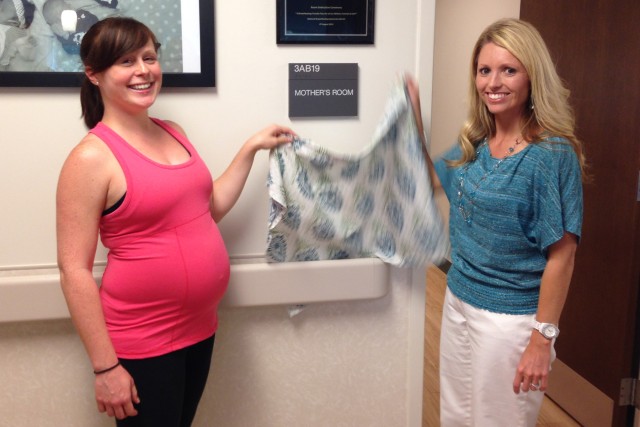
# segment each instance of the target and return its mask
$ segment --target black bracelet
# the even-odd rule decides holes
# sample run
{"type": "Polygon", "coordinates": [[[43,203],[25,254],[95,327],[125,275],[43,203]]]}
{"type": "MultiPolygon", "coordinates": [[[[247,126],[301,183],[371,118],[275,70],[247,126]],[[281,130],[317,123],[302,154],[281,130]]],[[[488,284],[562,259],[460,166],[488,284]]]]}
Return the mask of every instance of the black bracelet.
{"type": "Polygon", "coordinates": [[[120,361],[119,361],[114,365],[105,369],[99,370],[95,370],[92,372],[96,375],[102,374],[110,371],[120,366],[120,361]]]}

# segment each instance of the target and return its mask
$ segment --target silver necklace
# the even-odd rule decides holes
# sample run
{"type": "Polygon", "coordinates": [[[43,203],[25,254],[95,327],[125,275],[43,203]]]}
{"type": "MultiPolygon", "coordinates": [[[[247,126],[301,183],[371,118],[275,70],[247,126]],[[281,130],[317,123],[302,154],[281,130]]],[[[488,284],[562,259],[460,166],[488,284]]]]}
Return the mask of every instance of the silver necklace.
{"type": "Polygon", "coordinates": [[[464,221],[468,224],[472,223],[472,218],[474,207],[474,202],[476,193],[481,184],[508,158],[513,154],[517,146],[524,142],[517,137],[514,145],[508,148],[505,156],[499,159],[491,169],[486,172],[477,182],[469,192],[466,192],[464,188],[465,179],[467,171],[471,164],[476,161],[479,157],[481,149],[486,145],[488,148],[488,140],[486,139],[479,145],[476,151],[476,156],[474,160],[468,163],[461,169],[459,177],[459,186],[457,194],[458,198],[458,209],[464,221]]]}

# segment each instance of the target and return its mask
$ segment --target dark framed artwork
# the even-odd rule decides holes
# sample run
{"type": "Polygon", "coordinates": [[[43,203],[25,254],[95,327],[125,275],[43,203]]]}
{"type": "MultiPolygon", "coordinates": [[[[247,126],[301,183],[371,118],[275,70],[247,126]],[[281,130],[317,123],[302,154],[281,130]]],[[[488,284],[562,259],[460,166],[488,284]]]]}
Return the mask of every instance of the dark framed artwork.
{"type": "Polygon", "coordinates": [[[161,44],[160,59],[163,70],[163,86],[174,87],[215,87],[215,55],[214,0],[0,0],[0,35],[0,87],[78,87],[82,81],[83,69],[79,56],[79,44],[87,30],[98,20],[111,16],[130,16],[146,24],[155,34],[161,44]],[[63,23],[72,27],[63,27],[63,23]]]}
{"type": "Polygon", "coordinates": [[[277,0],[277,44],[374,44],[374,18],[375,0],[277,0]]]}

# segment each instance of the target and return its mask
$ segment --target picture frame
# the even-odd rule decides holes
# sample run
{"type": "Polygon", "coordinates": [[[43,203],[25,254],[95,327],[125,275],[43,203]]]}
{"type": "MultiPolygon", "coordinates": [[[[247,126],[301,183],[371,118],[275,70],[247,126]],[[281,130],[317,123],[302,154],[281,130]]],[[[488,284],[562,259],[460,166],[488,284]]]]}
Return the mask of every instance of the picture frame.
{"type": "Polygon", "coordinates": [[[277,0],[277,31],[276,38],[277,44],[374,44],[375,0],[334,0],[330,2],[326,0],[277,0]]]}
{"type": "MultiPolygon", "coordinates": [[[[0,23],[0,30],[14,37],[0,37],[0,87],[79,87],[83,79],[82,65],[78,53],[79,39],[93,23],[108,16],[130,16],[146,24],[155,34],[161,44],[160,61],[163,68],[163,87],[215,87],[215,19],[214,0],[158,0],[143,2],[136,0],[65,0],[65,4],[72,4],[76,7],[77,25],[76,33],[61,33],[62,26],[56,27],[54,20],[58,15],[52,15],[46,3],[53,0],[12,0],[18,2],[35,4],[35,8],[27,18],[31,20],[26,28],[7,28],[12,22],[0,23]],[[20,48],[24,45],[17,41],[15,34],[27,36],[26,40],[34,46],[35,52],[29,51],[29,56],[21,55],[20,48]],[[82,27],[82,19],[87,20],[86,28],[82,27]],[[70,34],[65,39],[58,34],[70,34]],[[74,47],[71,35],[76,37],[74,47]]],[[[13,24],[25,22],[23,10],[21,20],[14,19],[13,24]]]]}

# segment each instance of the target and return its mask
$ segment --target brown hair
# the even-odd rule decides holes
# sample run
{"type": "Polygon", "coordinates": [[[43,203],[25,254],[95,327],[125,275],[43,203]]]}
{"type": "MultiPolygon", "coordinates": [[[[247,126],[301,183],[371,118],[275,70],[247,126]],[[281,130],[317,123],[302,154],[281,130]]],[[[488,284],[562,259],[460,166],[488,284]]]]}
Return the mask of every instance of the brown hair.
{"type": "MultiPolygon", "coordinates": [[[[156,52],[160,46],[153,32],[144,24],[132,18],[124,17],[110,17],[95,23],[83,37],[80,48],[80,57],[84,66],[95,72],[102,72],[111,67],[119,58],[128,53],[143,47],[151,40],[154,44],[156,52]]],[[[104,114],[104,105],[99,88],[90,82],[86,75],[82,82],[80,94],[82,113],[86,126],[90,129],[96,126],[104,114]]]]}

